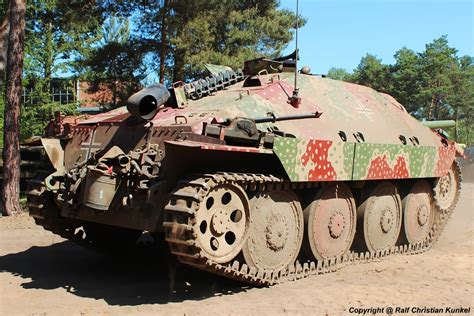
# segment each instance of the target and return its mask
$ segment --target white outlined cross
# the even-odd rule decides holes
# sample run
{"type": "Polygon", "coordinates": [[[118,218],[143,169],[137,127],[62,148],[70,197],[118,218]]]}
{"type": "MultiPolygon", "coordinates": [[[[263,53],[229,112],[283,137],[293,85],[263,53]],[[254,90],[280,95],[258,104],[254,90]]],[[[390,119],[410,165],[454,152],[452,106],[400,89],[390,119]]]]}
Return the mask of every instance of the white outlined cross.
{"type": "Polygon", "coordinates": [[[90,141],[88,142],[82,142],[80,145],[81,150],[83,153],[84,151],[86,155],[85,160],[89,159],[92,152],[102,148],[102,144],[100,143],[96,143],[95,140],[96,133],[96,129],[94,129],[92,130],[92,134],[90,137],[90,141]]]}
{"type": "Polygon", "coordinates": [[[370,108],[366,107],[356,98],[356,101],[359,107],[355,109],[359,112],[359,114],[365,115],[365,116],[370,122],[374,122],[374,120],[372,116],[376,114],[370,108]]]}

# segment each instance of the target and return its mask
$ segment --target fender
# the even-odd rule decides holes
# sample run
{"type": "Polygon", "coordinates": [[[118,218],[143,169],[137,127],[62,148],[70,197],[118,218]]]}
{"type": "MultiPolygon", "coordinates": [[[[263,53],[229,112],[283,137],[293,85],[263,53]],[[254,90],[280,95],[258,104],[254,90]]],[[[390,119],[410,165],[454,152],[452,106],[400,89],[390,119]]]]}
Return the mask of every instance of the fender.
{"type": "Polygon", "coordinates": [[[190,141],[165,141],[165,157],[163,161],[162,168],[171,183],[176,182],[187,175],[197,173],[208,173],[212,171],[227,172],[266,173],[287,178],[287,175],[280,161],[271,149],[241,146],[231,146],[223,144],[214,144],[190,141]],[[173,170],[173,172],[166,172],[169,170],[173,170]]]}
{"type": "Polygon", "coordinates": [[[64,162],[64,150],[61,144],[61,140],[52,138],[41,138],[41,142],[46,153],[51,163],[56,170],[56,171],[45,178],[44,182],[47,190],[55,192],[55,191],[59,190],[60,182],[53,179],[56,177],[60,177],[64,176],[65,171],[64,162]]]}
{"type": "Polygon", "coordinates": [[[368,143],[362,142],[354,143],[320,139],[286,138],[275,138],[274,150],[284,167],[291,181],[341,181],[397,179],[441,177],[447,174],[454,160],[457,149],[455,143],[451,142],[441,146],[419,146],[392,144],[368,143]]]}
{"type": "Polygon", "coordinates": [[[50,138],[41,138],[41,142],[46,153],[51,163],[56,170],[57,171],[64,171],[64,150],[61,144],[60,139],[50,138]]]}
{"type": "Polygon", "coordinates": [[[191,141],[181,141],[166,141],[164,142],[172,145],[188,147],[194,148],[198,148],[202,150],[233,152],[253,153],[264,154],[273,154],[273,150],[269,149],[251,147],[239,146],[233,146],[221,144],[215,144],[199,142],[191,141]]]}

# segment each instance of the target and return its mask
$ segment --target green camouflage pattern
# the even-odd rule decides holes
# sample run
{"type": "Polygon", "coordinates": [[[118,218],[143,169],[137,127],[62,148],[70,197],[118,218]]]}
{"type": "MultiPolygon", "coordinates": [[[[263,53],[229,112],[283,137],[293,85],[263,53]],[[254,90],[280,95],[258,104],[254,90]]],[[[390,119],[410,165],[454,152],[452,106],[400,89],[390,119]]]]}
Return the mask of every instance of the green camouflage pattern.
{"type": "Polygon", "coordinates": [[[441,148],[422,146],[412,148],[402,145],[352,143],[284,138],[280,138],[275,141],[274,151],[282,163],[291,181],[333,181],[356,180],[396,179],[411,178],[424,178],[444,175],[454,158],[454,148],[441,148]]]}
{"type": "Polygon", "coordinates": [[[274,150],[284,167],[289,177],[293,181],[321,181],[352,180],[354,145],[356,144],[350,143],[289,138],[276,138],[274,146],[274,150]]]}
{"type": "MultiPolygon", "coordinates": [[[[176,117],[185,118],[185,124],[191,127],[194,133],[201,134],[205,123],[220,122],[237,117],[258,118],[267,116],[270,111],[277,117],[281,116],[305,114],[317,111],[322,113],[321,117],[307,119],[258,124],[258,128],[262,131],[277,129],[290,137],[275,137],[273,152],[278,158],[291,181],[332,181],[436,177],[446,174],[455,157],[455,143],[443,143],[441,137],[408,114],[402,105],[392,97],[367,87],[317,76],[298,74],[298,86],[302,102],[298,109],[288,104],[288,98],[293,93],[293,73],[281,73],[257,76],[262,86],[243,87],[243,81],[210,96],[195,100],[187,100],[187,106],[160,111],[152,120],[154,126],[168,126],[177,124],[176,117]]],[[[230,68],[214,65],[206,64],[206,68],[212,73],[217,73],[230,68]]],[[[109,114],[103,113],[104,122],[114,118],[109,114]]],[[[102,116],[97,116],[93,122],[100,124],[102,116]]],[[[236,151],[235,147],[228,146],[227,150],[236,151]]],[[[239,149],[238,151],[254,152],[254,150],[239,149]]],[[[174,87],[177,95],[181,93],[178,87],[174,87]]],[[[124,120],[119,114],[115,119],[124,120]]]]}

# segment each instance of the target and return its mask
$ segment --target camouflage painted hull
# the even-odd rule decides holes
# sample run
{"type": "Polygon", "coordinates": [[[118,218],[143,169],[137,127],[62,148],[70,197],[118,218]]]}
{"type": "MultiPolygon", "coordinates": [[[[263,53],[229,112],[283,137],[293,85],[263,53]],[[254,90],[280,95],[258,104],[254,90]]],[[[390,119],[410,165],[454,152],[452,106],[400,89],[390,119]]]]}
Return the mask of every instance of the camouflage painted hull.
{"type": "MultiPolygon", "coordinates": [[[[439,177],[445,175],[454,160],[456,151],[453,143],[444,142],[441,137],[409,115],[401,104],[388,95],[377,92],[371,88],[315,76],[299,75],[300,91],[302,102],[300,108],[294,108],[286,102],[293,89],[291,74],[281,74],[279,79],[262,86],[246,88],[239,84],[230,89],[196,101],[189,101],[189,105],[183,109],[167,109],[158,113],[152,120],[154,127],[182,126],[199,135],[203,129],[203,123],[210,123],[214,120],[236,117],[265,117],[269,111],[277,116],[290,115],[319,111],[323,113],[320,118],[260,124],[262,130],[274,128],[294,136],[294,138],[282,137],[275,139],[273,152],[278,157],[290,181],[330,181],[418,178],[439,177]]],[[[80,124],[74,132],[84,141],[68,145],[66,152],[67,160],[77,162],[77,151],[80,146],[84,154],[79,159],[86,159],[88,152],[105,146],[111,141],[102,135],[101,130],[108,130],[108,134],[117,137],[110,129],[112,125],[123,125],[129,116],[124,107],[115,111],[97,116],[80,124]],[[90,138],[95,130],[97,140],[90,142],[90,138]]],[[[144,132],[137,133],[137,127],[131,126],[126,134],[138,139],[126,143],[127,147],[132,143],[138,145],[144,136],[144,132]]],[[[220,150],[246,151],[268,153],[268,150],[259,150],[253,147],[245,148],[234,148],[223,145],[220,150]]],[[[195,142],[180,141],[182,146],[196,146],[195,142]]],[[[261,81],[270,81],[272,76],[262,76],[261,81]]],[[[206,149],[207,139],[202,139],[203,149],[206,149]]]]}

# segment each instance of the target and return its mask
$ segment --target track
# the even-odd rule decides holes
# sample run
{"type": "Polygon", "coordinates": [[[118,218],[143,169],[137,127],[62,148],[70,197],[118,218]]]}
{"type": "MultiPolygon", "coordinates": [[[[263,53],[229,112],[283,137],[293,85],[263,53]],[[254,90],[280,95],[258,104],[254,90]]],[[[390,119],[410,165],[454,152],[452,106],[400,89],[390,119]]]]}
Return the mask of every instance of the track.
{"type": "Polygon", "coordinates": [[[459,180],[454,202],[449,209],[442,211],[435,199],[435,222],[427,238],[419,243],[402,245],[393,247],[388,250],[373,252],[353,252],[331,260],[298,262],[298,261],[284,269],[275,271],[258,270],[254,268],[249,268],[246,263],[236,260],[226,264],[220,264],[207,258],[202,250],[194,232],[197,228],[196,213],[201,203],[211,189],[217,185],[226,184],[235,184],[241,186],[246,192],[251,193],[257,191],[267,191],[271,189],[283,189],[287,188],[296,189],[306,184],[291,183],[277,177],[257,174],[223,173],[196,176],[192,179],[182,182],[178,189],[173,192],[170,198],[170,203],[165,207],[166,215],[164,225],[166,238],[169,243],[172,253],[176,255],[181,262],[212,273],[259,286],[267,286],[335,271],[343,267],[358,263],[366,263],[396,254],[411,255],[427,251],[433,246],[441,234],[449,219],[460,196],[461,180],[459,168],[455,163],[455,169],[459,176],[459,180]]]}
{"type": "MultiPolygon", "coordinates": [[[[221,264],[207,258],[196,240],[195,230],[197,225],[196,217],[199,206],[208,192],[217,185],[224,184],[235,184],[240,186],[249,194],[268,191],[272,189],[298,189],[312,187],[307,183],[292,183],[280,178],[268,175],[235,173],[218,173],[212,174],[198,175],[189,180],[182,181],[179,187],[170,195],[170,202],[165,208],[165,219],[164,226],[166,238],[170,246],[171,252],[176,255],[181,262],[203,270],[247,283],[259,286],[267,286],[331,272],[356,263],[366,263],[396,254],[411,255],[427,251],[434,245],[449,220],[460,195],[461,181],[457,187],[454,203],[449,209],[442,211],[435,198],[435,222],[427,239],[415,244],[406,244],[394,247],[388,250],[373,252],[352,252],[331,260],[295,262],[286,268],[277,271],[259,270],[250,267],[241,260],[235,260],[226,264],[221,264]]],[[[38,179],[47,171],[38,173],[38,178],[30,181],[27,195],[29,211],[35,218],[37,224],[54,233],[89,248],[97,248],[97,242],[89,237],[81,230],[77,230],[83,223],[77,223],[59,217],[59,207],[55,205],[52,193],[47,191],[42,181],[38,179]]],[[[461,179],[459,168],[455,163],[456,171],[461,179]]]]}

